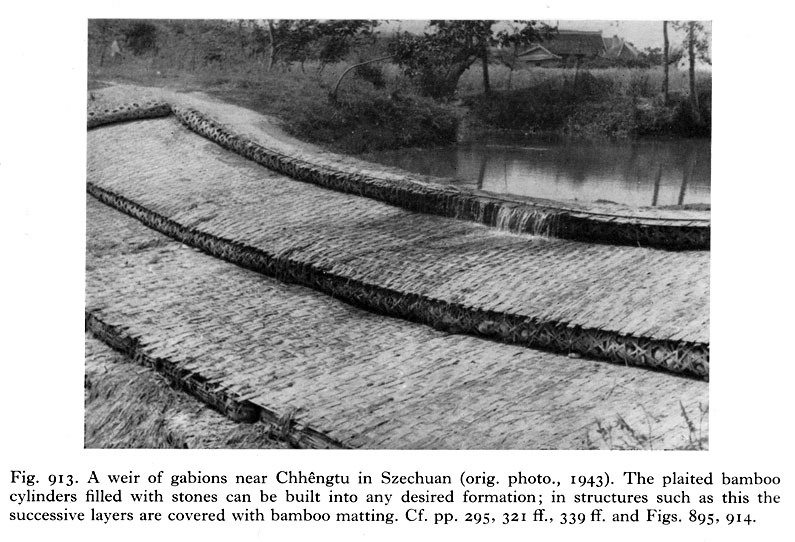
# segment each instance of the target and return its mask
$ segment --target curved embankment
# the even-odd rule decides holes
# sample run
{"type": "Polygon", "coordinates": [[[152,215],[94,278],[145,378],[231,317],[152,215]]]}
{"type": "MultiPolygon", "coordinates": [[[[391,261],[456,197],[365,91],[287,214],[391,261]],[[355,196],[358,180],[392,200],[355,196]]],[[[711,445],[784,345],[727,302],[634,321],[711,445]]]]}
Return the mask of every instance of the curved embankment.
{"type": "Polygon", "coordinates": [[[281,448],[286,445],[275,438],[275,433],[268,424],[251,424],[234,422],[195,398],[180,391],[178,386],[152,371],[143,371],[128,358],[88,333],[85,339],[86,362],[84,383],[85,391],[85,425],[84,448],[189,448],[193,449],[222,448],[281,448]]]}
{"type": "Polygon", "coordinates": [[[95,312],[85,311],[85,330],[96,338],[117,351],[122,353],[135,363],[156,371],[165,377],[172,387],[194,396],[235,422],[251,423],[261,421],[272,428],[273,437],[295,447],[320,448],[344,448],[344,445],[308,427],[295,423],[291,416],[277,415],[272,409],[259,406],[245,400],[241,400],[219,387],[217,383],[209,381],[201,373],[184,368],[165,357],[156,357],[149,354],[141,343],[140,339],[120,326],[115,326],[104,321],[95,312]]]}
{"type": "Polygon", "coordinates": [[[439,329],[492,338],[502,342],[633,365],[648,367],[707,378],[709,374],[709,344],[700,342],[658,339],[641,336],[623,335],[614,331],[570,325],[566,321],[540,320],[525,315],[483,310],[368,283],[330,272],[319,265],[299,261],[255,248],[239,240],[222,238],[179,223],[136,203],[90,183],[87,191],[100,201],[137,219],[149,227],[185,244],[242,267],[289,282],[304,285],[370,311],[425,324],[439,329]]]}
{"type": "MultiPolygon", "coordinates": [[[[232,418],[244,422],[239,429],[174,427],[176,416],[183,426],[194,421],[169,402],[143,411],[125,402],[125,398],[155,400],[154,391],[144,385],[108,398],[103,412],[93,411],[102,404],[87,405],[87,420],[109,424],[99,431],[116,446],[143,444],[128,439],[135,428],[171,439],[163,445],[218,446],[228,438],[244,438],[243,446],[271,446],[267,435],[293,446],[383,449],[556,449],[632,447],[662,449],[704,447],[709,420],[698,420],[708,401],[709,383],[680,376],[585,360],[489,341],[476,337],[438,332],[430,327],[357,309],[330,296],[257,274],[191,248],[88,196],[86,202],[86,329],[126,355],[118,359],[136,362],[162,374],[176,388],[184,390],[232,418]]],[[[95,393],[112,392],[111,374],[91,370],[93,352],[87,348],[87,383],[95,393]]]]}
{"type": "Polygon", "coordinates": [[[214,152],[188,131],[174,130],[176,123],[164,120],[116,127],[90,138],[88,191],[103,202],[180,241],[222,259],[286,281],[302,284],[372,311],[432,325],[438,329],[493,338],[505,342],[707,377],[709,370],[709,347],[706,332],[708,317],[708,253],[660,251],[501,235],[483,226],[410,213],[391,206],[325,190],[272,173],[264,176],[254,164],[223,151],[214,152]]]}
{"type": "Polygon", "coordinates": [[[124,104],[113,107],[88,111],[87,117],[87,128],[90,129],[105,125],[130,121],[164,117],[168,116],[172,114],[172,107],[167,103],[159,101],[147,101],[140,104],[136,103],[124,104]]]}
{"type": "Polygon", "coordinates": [[[132,104],[90,113],[88,128],[121,121],[167,116],[170,110],[188,128],[227,149],[291,178],[348,193],[371,198],[414,211],[476,222],[518,233],[529,233],[590,242],[660,248],[671,250],[708,250],[710,243],[710,221],[685,213],[595,209],[541,200],[495,196],[485,192],[419,181],[409,175],[399,180],[374,176],[337,167],[325,161],[306,159],[300,154],[269,147],[235,132],[193,108],[159,102],[140,105],[132,104]]]}

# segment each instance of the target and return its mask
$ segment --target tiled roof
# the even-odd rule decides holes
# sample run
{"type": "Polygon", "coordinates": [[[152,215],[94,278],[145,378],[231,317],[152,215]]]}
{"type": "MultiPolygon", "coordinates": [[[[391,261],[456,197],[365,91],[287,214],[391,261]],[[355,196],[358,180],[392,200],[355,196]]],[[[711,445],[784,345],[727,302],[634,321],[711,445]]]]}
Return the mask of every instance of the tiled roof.
{"type": "Polygon", "coordinates": [[[602,36],[600,31],[595,32],[577,31],[559,30],[543,42],[544,47],[554,54],[561,56],[597,56],[601,54],[605,51],[605,47],[602,36]]]}

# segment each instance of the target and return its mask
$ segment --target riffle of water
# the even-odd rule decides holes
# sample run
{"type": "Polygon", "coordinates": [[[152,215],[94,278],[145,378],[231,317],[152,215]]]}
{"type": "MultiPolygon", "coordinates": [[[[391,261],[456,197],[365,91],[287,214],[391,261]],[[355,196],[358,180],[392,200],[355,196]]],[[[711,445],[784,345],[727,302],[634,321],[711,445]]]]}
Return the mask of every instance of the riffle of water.
{"type": "Polygon", "coordinates": [[[518,208],[502,207],[498,212],[496,224],[497,228],[502,230],[524,232],[540,236],[549,236],[553,234],[552,227],[552,215],[549,211],[524,208],[518,208]]]}
{"type": "Polygon", "coordinates": [[[710,204],[711,152],[710,141],[701,139],[677,140],[592,141],[540,138],[491,137],[463,143],[453,147],[426,149],[406,149],[370,153],[362,157],[366,160],[414,172],[448,179],[450,183],[493,192],[567,201],[594,202],[606,201],[635,206],[666,206],[690,204],[710,204]]]}

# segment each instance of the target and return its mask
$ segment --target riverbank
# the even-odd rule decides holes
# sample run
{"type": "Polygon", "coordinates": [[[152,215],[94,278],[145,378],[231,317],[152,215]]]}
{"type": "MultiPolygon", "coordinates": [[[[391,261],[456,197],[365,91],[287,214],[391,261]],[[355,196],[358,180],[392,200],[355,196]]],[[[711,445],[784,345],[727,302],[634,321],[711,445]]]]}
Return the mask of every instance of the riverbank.
{"type": "MultiPolygon", "coordinates": [[[[274,124],[272,118],[260,115],[249,109],[222,102],[203,93],[181,94],[151,87],[147,88],[126,85],[92,92],[89,99],[89,126],[104,124],[103,116],[115,122],[129,118],[131,107],[117,107],[122,103],[166,102],[175,105],[174,114],[190,129],[251,160],[297,179],[340,191],[368,197],[415,211],[473,221],[520,233],[542,234],[582,241],[649,246],[678,250],[709,249],[709,213],[676,211],[672,213],[652,208],[633,208],[593,202],[583,205],[576,202],[563,202],[533,197],[523,197],[443,186],[437,179],[377,165],[327,151],[323,148],[292,137],[274,124]]],[[[159,116],[159,105],[154,105],[155,110],[148,108],[141,112],[144,117],[159,116]]]]}
{"type": "Polygon", "coordinates": [[[265,74],[227,73],[192,74],[187,72],[154,70],[141,63],[130,63],[95,71],[89,75],[89,88],[100,85],[102,80],[162,88],[180,92],[204,92],[225,102],[241,106],[278,120],[281,127],[292,136],[343,154],[358,154],[371,151],[411,147],[428,147],[455,143],[464,110],[449,104],[442,104],[401,88],[375,89],[370,83],[354,77],[347,80],[338,100],[332,102],[329,97],[330,89],[345,66],[330,66],[324,75],[307,74],[302,72],[276,71],[265,74]]]}
{"type": "Polygon", "coordinates": [[[700,118],[694,120],[684,88],[683,72],[673,71],[670,101],[665,105],[659,91],[659,69],[616,69],[581,71],[574,80],[574,70],[534,68],[512,75],[504,67],[492,66],[494,91],[487,95],[471,83],[475,68],[461,78],[457,101],[446,103],[420,96],[410,83],[391,64],[379,68],[380,78],[354,72],[345,79],[334,101],[329,96],[347,64],[329,65],[323,72],[279,69],[267,72],[246,70],[241,67],[197,73],[170,69],[145,58],[135,58],[125,62],[89,70],[89,87],[100,85],[103,80],[164,88],[181,92],[203,91],[226,102],[245,107],[279,120],[282,128],[293,136],[340,153],[355,155],[375,151],[415,147],[431,147],[454,144],[465,133],[481,131],[514,131],[524,133],[541,133],[591,139],[645,137],[709,137],[711,130],[711,75],[700,74],[699,90],[700,118]]]}
{"type": "Polygon", "coordinates": [[[651,83],[647,70],[603,70],[569,75],[537,81],[524,88],[472,95],[462,102],[468,107],[471,129],[508,130],[528,134],[549,134],[590,139],[607,138],[635,138],[648,136],[680,138],[711,137],[711,80],[702,80],[698,90],[698,114],[693,112],[688,96],[680,92],[672,93],[666,103],[658,88],[651,83]]]}
{"type": "MultiPolygon", "coordinates": [[[[512,296],[518,287],[538,287],[543,294],[530,296],[559,311],[565,306],[550,297],[583,282],[553,260],[568,260],[578,270],[598,265],[604,280],[639,281],[643,287],[633,291],[660,300],[658,286],[679,291],[681,269],[694,265],[704,273],[705,254],[588,246],[576,261],[570,259],[572,244],[504,235],[460,222],[426,217],[272,175],[263,179],[263,168],[207,148],[206,140],[172,128],[172,119],[113,125],[89,132],[89,182],[120,190],[127,202],[136,199],[162,212],[169,208],[168,224],[178,217],[193,225],[194,239],[210,231],[246,241],[209,255],[188,248],[181,239],[165,238],[139,222],[90,199],[87,203],[87,303],[89,329],[147,366],[181,378],[185,388],[220,407],[219,398],[247,401],[278,415],[284,436],[294,435],[296,428],[308,427],[350,446],[392,448],[459,448],[466,447],[567,448],[599,446],[599,434],[586,434],[593,419],[622,419],[632,427],[643,427],[650,411],[636,407],[640,396],[661,426],[653,428],[655,448],[679,447],[690,442],[690,430],[677,415],[681,400],[691,412],[707,400],[707,382],[551,353],[466,336],[452,311],[428,312],[444,330],[384,317],[339,303],[351,296],[331,295],[261,277],[219,259],[252,244],[281,254],[280,261],[298,273],[278,273],[292,282],[322,261],[321,285],[336,286],[336,273],[349,273],[345,286],[362,303],[382,303],[379,312],[410,305],[421,311],[426,291],[467,308],[486,301],[493,310],[481,311],[490,320],[478,322],[477,334],[524,333],[524,328],[502,322],[495,309],[509,301],[493,291],[512,296]],[[360,289],[364,275],[369,282],[410,287],[415,294],[386,298],[386,292],[360,289]],[[499,260],[510,263],[516,282],[510,288],[495,270],[499,260]],[[642,273],[611,272],[603,267],[619,260],[642,273]],[[496,424],[487,414],[495,409],[513,414],[496,424]],[[486,402],[465,401],[465,411],[458,397],[488,397],[486,402]],[[611,384],[610,401],[603,400],[605,381],[611,384]],[[527,386],[544,373],[539,390],[527,386]],[[645,272],[667,274],[661,281],[645,272]],[[393,338],[392,342],[372,341],[372,337],[393,338]]],[[[628,297],[619,302],[604,295],[587,296],[579,286],[571,300],[603,299],[626,315],[628,297]]],[[[576,327],[560,325],[536,335],[564,334],[569,353],[576,327]]],[[[656,313],[643,319],[658,328],[665,309],[657,302],[656,313]]],[[[681,293],[691,308],[702,296],[688,288],[681,293]]],[[[625,284],[613,289],[623,295],[631,290],[625,284]]],[[[663,352],[655,347],[653,355],[660,360],[663,352]]]]}
{"type": "MultiPolygon", "coordinates": [[[[696,214],[681,211],[664,216],[655,210],[627,210],[620,217],[617,209],[607,215],[595,209],[551,207],[524,208],[516,203],[425,183],[338,156],[277,142],[264,131],[266,120],[240,107],[197,101],[174,106],[174,115],[191,130],[235,152],[302,183],[278,183],[279,193],[270,194],[261,179],[262,169],[246,161],[238,163],[240,168],[253,168],[250,185],[235,185],[235,202],[257,203],[258,212],[281,224],[301,223],[300,232],[321,236],[308,242],[312,247],[337,247],[347,239],[345,232],[355,232],[357,251],[367,252],[363,238],[379,247],[381,265],[388,261],[387,252],[406,249],[403,241],[388,249],[395,232],[385,238],[378,224],[389,223],[391,232],[405,230],[400,237],[415,238],[415,229],[434,232],[437,238],[445,237],[443,245],[457,247],[448,256],[459,263],[447,262],[439,250],[431,255],[432,261],[410,262],[407,254],[394,254],[403,272],[411,274],[411,266],[428,270],[437,265],[445,269],[470,268],[472,255],[497,242],[508,252],[504,235],[458,221],[450,222],[430,216],[417,216],[417,211],[478,221],[496,221],[501,229],[549,226],[551,235],[584,236],[588,240],[600,233],[607,240],[621,241],[621,235],[644,235],[651,243],[690,242],[690,248],[699,239],[708,246],[709,224],[696,214]],[[325,208],[336,216],[349,206],[356,206],[355,217],[363,222],[355,226],[331,227],[323,220],[313,228],[309,219],[325,208]],[[387,206],[371,203],[365,212],[360,195],[391,203],[387,206]],[[205,109],[219,121],[210,121],[195,109],[205,109]],[[411,212],[396,210],[395,205],[408,208],[411,212]],[[463,246],[470,246],[474,253],[466,254],[463,246]],[[319,188],[335,188],[333,193],[319,188]]],[[[520,316],[529,305],[523,302],[505,314],[510,321],[494,327],[499,316],[489,304],[469,314],[483,299],[479,288],[474,288],[466,273],[456,272],[456,279],[448,278],[444,282],[457,293],[447,302],[440,291],[434,290],[431,313],[445,313],[441,321],[437,316],[427,317],[425,297],[416,297],[423,288],[415,276],[402,291],[395,275],[382,286],[371,273],[361,287],[377,289],[364,295],[357,294],[359,275],[348,275],[351,268],[361,273],[373,263],[348,261],[340,276],[329,265],[337,248],[322,258],[322,269],[298,260],[248,246],[245,234],[234,240],[215,237],[155,212],[124,190],[130,176],[103,170],[97,178],[95,168],[122,164],[135,171],[144,171],[158,161],[174,166],[177,160],[187,160],[196,173],[190,176],[184,168],[175,178],[190,177],[197,182],[211,172],[208,181],[215,187],[217,179],[233,179],[237,173],[224,162],[200,163],[195,146],[201,142],[186,131],[183,149],[155,138],[147,149],[139,146],[157,129],[164,130],[174,122],[165,118],[113,130],[102,129],[90,132],[110,156],[91,162],[89,179],[96,177],[98,181],[89,183],[88,191],[100,200],[134,216],[165,233],[236,263],[295,281],[377,311],[384,311],[447,329],[470,330],[476,335],[498,336],[509,342],[541,341],[540,346],[557,351],[599,357],[603,346],[615,340],[622,344],[609,348],[608,357],[617,361],[656,366],[667,363],[661,354],[675,345],[646,341],[631,348],[633,359],[619,356],[630,339],[627,331],[606,338],[604,323],[593,326],[584,321],[548,321],[540,314],[520,316]],[[579,352],[575,335],[593,335],[598,335],[579,352]],[[245,259],[236,259],[234,246],[245,247],[245,259]],[[649,357],[635,359],[644,348],[652,348],[649,357]],[[463,291],[472,291],[473,299],[460,296],[463,291]],[[134,165],[130,160],[146,160],[134,165]],[[111,136],[118,131],[122,139],[111,136]],[[144,130],[132,134],[127,130],[144,130]],[[114,184],[122,180],[124,186],[114,184]]],[[[527,238],[517,237],[511,250],[531,252],[506,256],[510,261],[523,262],[521,268],[536,266],[534,252],[537,248],[549,254],[537,270],[542,275],[521,282],[529,287],[541,287],[546,294],[544,307],[555,307],[554,315],[561,316],[564,302],[549,302],[550,290],[545,286],[552,254],[571,250],[570,243],[538,238],[535,249],[527,238]]],[[[682,370],[706,376],[708,354],[694,344],[682,349],[682,359],[670,360],[682,370]]],[[[587,252],[600,263],[602,277],[608,276],[604,266],[615,259],[618,265],[627,265],[626,249],[589,245],[587,252]]],[[[293,229],[242,223],[241,231],[278,231],[279,246],[285,246],[293,229]]],[[[505,253],[497,259],[486,258],[475,272],[476,277],[499,275],[505,253]],[[482,266],[497,266],[492,272],[482,266]]],[[[706,262],[709,256],[688,251],[678,254],[654,253],[669,262],[677,258],[692,262],[706,262]]],[[[165,169],[155,181],[160,197],[174,179],[165,169]]],[[[243,211],[225,207],[217,193],[210,202],[235,216],[243,211]]],[[[493,278],[487,287],[520,295],[515,285],[500,288],[493,278]]],[[[680,334],[679,340],[702,342],[705,337],[680,334]]],[[[198,204],[198,186],[192,186],[190,200],[198,204]]],[[[653,265],[647,253],[640,251],[644,267],[653,265]]],[[[692,291],[687,294],[691,307],[700,293],[692,291]]],[[[673,284],[670,276],[662,280],[667,289],[673,284]]],[[[576,261],[579,268],[587,259],[585,253],[576,261]]],[[[645,242],[635,239],[628,243],[633,247],[645,242]]],[[[185,101],[190,98],[174,95],[170,98],[185,101]]],[[[501,311],[509,305],[498,303],[501,311]]],[[[443,276],[432,272],[438,281],[443,276]]],[[[625,309],[627,303],[615,303],[625,309]]],[[[566,272],[553,272],[554,277],[566,272]]],[[[135,182],[135,190],[143,187],[135,182]]]]}

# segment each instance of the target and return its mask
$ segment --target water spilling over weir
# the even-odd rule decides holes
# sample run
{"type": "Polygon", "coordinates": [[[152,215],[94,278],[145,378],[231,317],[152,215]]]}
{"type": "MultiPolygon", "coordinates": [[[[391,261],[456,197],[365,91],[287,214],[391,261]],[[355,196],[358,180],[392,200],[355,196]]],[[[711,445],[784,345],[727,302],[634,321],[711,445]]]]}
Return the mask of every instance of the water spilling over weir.
{"type": "MultiPolygon", "coordinates": [[[[637,249],[639,237],[676,250],[703,242],[708,232],[696,214],[627,216],[539,201],[516,201],[338,163],[242,135],[197,111],[174,105],[199,134],[269,169],[216,150],[169,119],[110,126],[89,134],[88,191],[93,202],[89,219],[91,251],[109,252],[88,262],[86,329],[140,364],[162,373],[176,384],[240,422],[269,424],[272,434],[294,446],[327,447],[397,446],[448,447],[476,440],[489,447],[532,441],[558,447],[562,441],[548,412],[563,389],[601,381],[593,374],[613,371],[631,380],[703,391],[697,380],[669,380],[657,373],[635,373],[623,364],[643,365],[705,378],[709,373],[707,252],[637,249]],[[464,422],[496,407],[504,415],[494,429],[464,422]],[[136,250],[122,254],[128,263],[120,267],[111,240],[123,239],[136,250]],[[514,417],[537,420],[533,434],[512,430],[514,417]],[[367,414],[358,417],[339,396],[360,397],[367,414]],[[579,236],[631,246],[598,245],[560,240],[579,236]],[[420,383],[445,381],[439,389],[462,397],[440,396],[420,383]],[[154,274],[132,290],[129,278],[140,272],[154,274]],[[558,383],[549,389],[535,386],[539,373],[558,383]],[[418,405],[430,406],[432,416],[416,417],[418,405]],[[471,411],[459,425],[452,408],[471,411]],[[622,364],[596,364],[578,357],[618,361],[622,364]],[[392,387],[405,382],[397,402],[392,387]],[[301,294],[290,283],[310,287],[301,294]],[[528,411],[538,399],[546,407],[528,411]],[[413,386],[425,391],[413,397],[413,386]]],[[[679,393],[671,390],[654,400],[655,409],[677,409],[679,393]]],[[[617,389],[609,403],[610,408],[624,391],[617,389]]]]}

